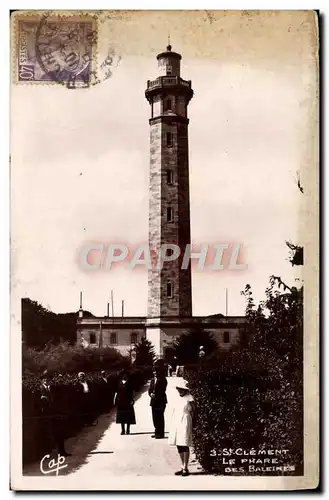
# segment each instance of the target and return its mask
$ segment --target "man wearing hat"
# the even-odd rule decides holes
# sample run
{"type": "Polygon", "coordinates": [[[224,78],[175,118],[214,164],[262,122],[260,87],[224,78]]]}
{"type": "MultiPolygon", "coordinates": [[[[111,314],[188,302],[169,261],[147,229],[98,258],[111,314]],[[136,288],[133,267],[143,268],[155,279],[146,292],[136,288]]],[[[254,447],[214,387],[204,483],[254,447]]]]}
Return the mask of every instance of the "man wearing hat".
{"type": "Polygon", "coordinates": [[[84,425],[88,426],[91,425],[97,425],[93,422],[94,418],[94,410],[93,405],[91,388],[91,384],[87,382],[86,376],[84,372],[78,372],[78,383],[77,385],[79,393],[80,399],[81,417],[84,425]]]}
{"type": "Polygon", "coordinates": [[[94,402],[96,405],[99,413],[104,413],[108,411],[114,395],[110,389],[110,385],[109,385],[106,373],[104,370],[102,370],[99,377],[94,379],[94,402]]]}
{"type": "Polygon", "coordinates": [[[167,403],[166,389],[167,387],[167,381],[161,369],[155,369],[153,373],[154,373],[154,377],[151,382],[148,393],[151,399],[150,401],[150,405],[152,409],[152,415],[155,432],[152,436],[157,439],[161,439],[164,438],[165,429],[165,425],[164,414],[167,403]]]}
{"type": "Polygon", "coordinates": [[[101,372],[101,382],[105,385],[107,386],[108,382],[106,375],[106,373],[103,369],[101,372]]]}
{"type": "Polygon", "coordinates": [[[49,436],[56,446],[58,453],[62,456],[70,456],[70,454],[66,452],[64,442],[64,425],[61,416],[59,415],[58,392],[58,388],[55,395],[54,386],[51,386],[48,372],[46,369],[42,375],[42,381],[40,390],[41,394],[41,398],[40,398],[43,429],[44,433],[49,436]]]}

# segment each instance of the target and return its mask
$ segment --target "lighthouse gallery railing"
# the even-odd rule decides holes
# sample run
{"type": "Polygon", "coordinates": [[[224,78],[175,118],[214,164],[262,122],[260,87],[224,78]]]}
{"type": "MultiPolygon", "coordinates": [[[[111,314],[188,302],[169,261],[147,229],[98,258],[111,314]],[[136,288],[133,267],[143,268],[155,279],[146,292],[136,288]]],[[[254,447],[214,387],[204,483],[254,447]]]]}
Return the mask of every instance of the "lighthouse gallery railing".
{"type": "Polygon", "coordinates": [[[177,76],[173,77],[163,76],[151,81],[149,79],[147,82],[147,88],[148,90],[153,88],[160,87],[164,87],[182,85],[191,88],[191,81],[186,81],[181,78],[177,76]]]}

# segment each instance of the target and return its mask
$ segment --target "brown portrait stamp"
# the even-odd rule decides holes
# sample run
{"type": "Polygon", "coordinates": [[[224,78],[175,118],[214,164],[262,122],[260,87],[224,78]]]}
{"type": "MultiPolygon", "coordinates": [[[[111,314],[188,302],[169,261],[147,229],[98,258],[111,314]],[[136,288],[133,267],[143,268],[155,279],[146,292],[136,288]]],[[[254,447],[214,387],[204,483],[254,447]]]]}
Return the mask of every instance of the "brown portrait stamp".
{"type": "Polygon", "coordinates": [[[89,87],[96,72],[97,37],[97,17],[83,13],[73,14],[47,12],[36,15],[28,13],[20,13],[15,16],[15,32],[14,71],[16,83],[55,83],[64,85],[69,88],[84,87],[89,87]]]}

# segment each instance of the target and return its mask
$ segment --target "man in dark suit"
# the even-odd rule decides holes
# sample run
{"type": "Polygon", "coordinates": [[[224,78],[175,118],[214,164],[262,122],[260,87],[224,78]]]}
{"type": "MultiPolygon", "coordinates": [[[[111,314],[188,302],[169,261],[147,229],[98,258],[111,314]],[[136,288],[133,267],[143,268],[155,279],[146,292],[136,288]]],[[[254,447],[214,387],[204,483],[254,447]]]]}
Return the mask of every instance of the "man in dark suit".
{"type": "Polygon", "coordinates": [[[86,376],[84,372],[78,372],[78,379],[77,388],[79,395],[79,402],[81,414],[81,419],[82,425],[87,426],[95,426],[96,424],[94,421],[96,418],[95,406],[96,402],[94,399],[95,393],[94,388],[90,382],[87,382],[86,376]]]}
{"type": "Polygon", "coordinates": [[[58,389],[56,395],[55,386],[50,384],[50,378],[47,369],[43,374],[40,390],[41,395],[40,402],[40,407],[44,426],[43,431],[50,436],[56,447],[58,452],[62,456],[71,456],[65,449],[64,430],[64,424],[61,417],[58,413],[59,409],[58,400],[58,389]]]}
{"type": "Polygon", "coordinates": [[[166,391],[167,383],[166,377],[160,371],[154,370],[154,377],[151,382],[148,393],[151,399],[150,401],[150,405],[152,409],[152,415],[155,432],[155,434],[151,436],[158,439],[164,438],[164,429],[165,427],[164,414],[167,401],[166,391]]]}
{"type": "Polygon", "coordinates": [[[99,406],[102,413],[109,411],[111,402],[112,403],[114,395],[113,391],[110,390],[110,386],[107,378],[106,373],[103,369],[100,374],[100,377],[97,382],[95,389],[97,393],[96,395],[97,399],[97,403],[99,406]]]}
{"type": "Polygon", "coordinates": [[[108,381],[106,375],[106,373],[103,369],[101,372],[101,376],[100,380],[102,385],[106,387],[107,387],[108,383],[108,381]]]}

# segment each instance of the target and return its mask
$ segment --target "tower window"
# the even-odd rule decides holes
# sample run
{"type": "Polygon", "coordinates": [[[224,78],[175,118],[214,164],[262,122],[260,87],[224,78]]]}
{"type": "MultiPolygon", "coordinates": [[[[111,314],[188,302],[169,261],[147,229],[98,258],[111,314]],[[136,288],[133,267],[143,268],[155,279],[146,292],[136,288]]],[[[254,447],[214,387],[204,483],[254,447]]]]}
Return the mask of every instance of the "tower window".
{"type": "Polygon", "coordinates": [[[173,170],[169,169],[166,171],[166,175],[167,183],[168,184],[172,185],[173,183],[173,170]]]}
{"type": "Polygon", "coordinates": [[[90,344],[96,344],[96,337],[95,333],[90,333],[90,344]]]}
{"type": "Polygon", "coordinates": [[[172,298],[172,292],[173,292],[172,288],[172,284],[173,283],[169,282],[167,284],[167,298],[172,298]]]}
{"type": "Polygon", "coordinates": [[[224,331],[223,336],[223,342],[227,344],[228,343],[230,342],[230,332],[228,331],[224,331]]]}
{"type": "Polygon", "coordinates": [[[168,222],[172,222],[173,220],[173,211],[172,207],[167,207],[167,220],[168,222]]]}
{"type": "Polygon", "coordinates": [[[133,332],[132,334],[131,332],[131,344],[136,344],[138,339],[137,333],[133,332]]]}
{"type": "Polygon", "coordinates": [[[117,333],[111,333],[110,340],[110,344],[113,345],[117,344],[117,333]]]}
{"type": "Polygon", "coordinates": [[[173,134],[171,132],[167,132],[166,135],[166,144],[168,147],[172,147],[173,143],[173,134]]]}
{"type": "Polygon", "coordinates": [[[171,75],[172,73],[172,66],[167,66],[167,72],[166,70],[167,75],[171,75]]]}
{"type": "Polygon", "coordinates": [[[164,102],[164,111],[172,110],[172,100],[168,98],[164,102]]]}

